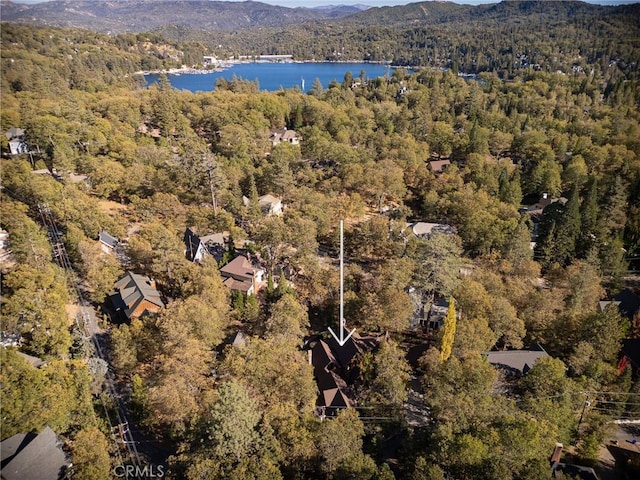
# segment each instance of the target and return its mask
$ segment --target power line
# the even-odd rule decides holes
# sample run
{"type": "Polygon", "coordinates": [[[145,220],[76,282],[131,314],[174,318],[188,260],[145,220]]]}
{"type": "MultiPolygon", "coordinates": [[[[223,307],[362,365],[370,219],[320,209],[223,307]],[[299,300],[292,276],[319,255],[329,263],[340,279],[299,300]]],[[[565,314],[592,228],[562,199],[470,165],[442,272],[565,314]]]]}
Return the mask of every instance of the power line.
{"type": "MultiPolygon", "coordinates": [[[[48,234],[49,239],[54,251],[54,256],[59,266],[63,268],[68,281],[74,288],[80,307],[83,320],[82,326],[80,326],[76,315],[76,324],[85,339],[89,338],[93,345],[96,357],[109,364],[97,338],[93,335],[89,335],[87,327],[87,319],[89,318],[88,307],[81,290],[76,276],[62,240],[62,235],[58,228],[48,205],[38,203],[37,207],[48,234]]],[[[116,393],[113,383],[112,373],[108,370],[104,382],[108,394],[114,401],[117,426],[121,440],[128,452],[131,459],[141,465],[138,451],[129,428],[123,429],[123,425],[128,425],[121,403],[116,393]]],[[[106,405],[101,397],[101,401],[112,435],[115,430],[106,405]]],[[[118,445],[117,452],[122,465],[122,459],[118,445]]]]}
{"type": "MultiPolygon", "coordinates": [[[[84,340],[90,339],[94,349],[95,356],[109,364],[98,340],[94,335],[89,335],[87,324],[89,318],[88,307],[81,290],[76,276],[62,240],[63,236],[58,228],[50,208],[47,203],[36,203],[35,207],[37,208],[43,226],[46,230],[48,239],[51,244],[55,261],[65,272],[65,276],[75,292],[80,308],[83,321],[81,326],[77,315],[75,319],[76,326],[84,340]]],[[[127,421],[123,406],[115,390],[113,374],[109,369],[106,374],[104,383],[107,395],[114,401],[116,419],[121,443],[125,446],[130,458],[138,465],[142,465],[138,451],[127,421]]],[[[114,434],[115,428],[105,402],[101,395],[100,399],[112,438],[114,434]]],[[[4,187],[5,191],[26,205],[32,205],[32,202],[27,200],[16,192],[4,187]]],[[[120,451],[120,443],[114,439],[116,446],[116,452],[120,463],[124,464],[120,451]]]]}

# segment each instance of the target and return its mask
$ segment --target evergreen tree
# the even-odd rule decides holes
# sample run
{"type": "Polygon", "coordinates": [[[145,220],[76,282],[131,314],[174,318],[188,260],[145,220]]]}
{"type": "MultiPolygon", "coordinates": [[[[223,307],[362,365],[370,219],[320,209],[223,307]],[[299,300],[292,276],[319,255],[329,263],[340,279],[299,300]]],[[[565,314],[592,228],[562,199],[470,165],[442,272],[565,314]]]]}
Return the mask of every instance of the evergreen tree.
{"type": "Polygon", "coordinates": [[[290,118],[290,124],[293,129],[297,129],[301,128],[304,124],[304,120],[302,106],[299,102],[295,108],[290,118]]]}
{"type": "Polygon", "coordinates": [[[506,203],[507,201],[506,199],[508,195],[509,189],[509,183],[508,172],[506,168],[503,168],[500,173],[498,179],[498,193],[500,200],[506,203]]]}
{"type": "Polygon", "coordinates": [[[166,74],[161,74],[158,83],[158,87],[155,95],[154,102],[152,106],[156,124],[161,131],[164,137],[168,137],[175,132],[179,110],[175,92],[168,79],[166,74]]]}
{"type": "Polygon", "coordinates": [[[248,219],[255,221],[261,218],[261,208],[259,202],[259,196],[254,176],[251,174],[249,177],[249,192],[247,209],[248,219]]]}
{"type": "Polygon", "coordinates": [[[274,288],[273,276],[271,272],[270,271],[267,277],[267,294],[268,298],[272,298],[274,294],[275,286],[274,288]]]}
{"type": "Polygon", "coordinates": [[[309,94],[316,97],[320,97],[323,93],[324,89],[321,82],[319,78],[316,77],[314,81],[311,89],[309,92],[309,94]]]}
{"type": "Polygon", "coordinates": [[[283,270],[281,270],[277,286],[275,290],[275,297],[279,299],[283,297],[283,296],[291,291],[288,281],[287,281],[283,270]]]}
{"type": "Polygon", "coordinates": [[[570,198],[562,210],[560,220],[556,225],[557,229],[557,233],[555,239],[555,246],[554,261],[564,266],[569,264],[575,256],[576,246],[576,242],[580,234],[581,223],[580,210],[580,205],[578,192],[578,188],[574,187],[570,198]]]}
{"type": "Polygon", "coordinates": [[[223,384],[218,390],[218,399],[211,409],[208,430],[208,436],[211,442],[209,449],[216,459],[225,462],[239,461],[252,452],[258,442],[258,433],[256,428],[260,419],[260,412],[256,403],[250,396],[245,386],[236,380],[232,380],[223,384]]]}
{"type": "Polygon", "coordinates": [[[503,168],[498,179],[498,195],[501,201],[511,204],[517,207],[519,207],[522,200],[522,191],[520,183],[520,174],[519,169],[516,169],[511,179],[509,179],[508,169],[503,168]]]}
{"type": "Polygon", "coordinates": [[[628,205],[628,193],[625,185],[620,175],[616,175],[614,182],[610,186],[605,197],[606,201],[601,211],[602,215],[600,221],[606,235],[612,238],[617,236],[624,228],[627,218],[626,212],[628,205]]]}
{"type": "Polygon", "coordinates": [[[554,244],[556,232],[556,220],[551,218],[550,223],[547,227],[541,222],[538,229],[543,230],[544,226],[544,233],[540,232],[535,248],[535,259],[541,264],[543,271],[547,270],[552,264],[554,260],[554,250],[555,252],[554,244]]]}
{"type": "Polygon", "coordinates": [[[98,480],[109,478],[111,471],[110,467],[109,444],[104,434],[97,427],[86,427],[79,431],[72,443],[72,448],[74,477],[89,480],[98,480]]]}
{"type": "Polygon", "coordinates": [[[260,314],[260,309],[259,304],[257,298],[253,295],[248,295],[245,300],[243,310],[242,317],[245,322],[255,322],[259,318],[260,314]]]}
{"type": "Polygon", "coordinates": [[[240,291],[235,290],[232,294],[232,306],[233,310],[239,313],[243,312],[245,303],[244,296],[240,291]]]}
{"type": "Polygon", "coordinates": [[[598,187],[596,177],[590,183],[588,192],[582,202],[580,210],[581,216],[581,227],[576,246],[576,256],[579,258],[586,258],[589,252],[595,244],[597,239],[598,214],[599,210],[597,200],[597,195],[598,187]]]}

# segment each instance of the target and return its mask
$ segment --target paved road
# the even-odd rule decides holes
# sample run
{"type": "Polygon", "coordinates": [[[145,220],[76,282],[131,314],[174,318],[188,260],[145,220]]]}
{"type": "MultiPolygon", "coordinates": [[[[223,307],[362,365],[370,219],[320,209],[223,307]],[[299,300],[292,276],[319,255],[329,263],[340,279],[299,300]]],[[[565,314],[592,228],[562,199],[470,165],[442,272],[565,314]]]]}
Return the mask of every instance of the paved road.
{"type": "MultiPolygon", "coordinates": [[[[119,415],[128,430],[128,434],[124,437],[129,441],[135,442],[135,450],[139,457],[140,466],[151,465],[160,465],[167,466],[167,459],[170,453],[161,446],[155,439],[145,436],[140,430],[126,405],[130,396],[130,385],[124,385],[117,380],[110,367],[105,384],[107,390],[119,406],[119,415]]],[[[96,310],[88,298],[85,287],[80,284],[79,289],[84,298],[81,309],[85,330],[91,341],[98,350],[99,356],[106,360],[109,356],[109,332],[100,327],[96,310]]]]}

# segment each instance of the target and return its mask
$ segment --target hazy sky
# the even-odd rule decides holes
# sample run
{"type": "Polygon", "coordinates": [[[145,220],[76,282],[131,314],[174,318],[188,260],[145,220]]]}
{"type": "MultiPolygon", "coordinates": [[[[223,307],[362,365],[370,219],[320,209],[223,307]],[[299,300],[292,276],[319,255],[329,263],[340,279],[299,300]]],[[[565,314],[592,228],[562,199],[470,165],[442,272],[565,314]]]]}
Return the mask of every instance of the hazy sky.
{"type": "MultiPolygon", "coordinates": [[[[360,4],[379,7],[380,6],[405,5],[411,3],[415,3],[421,0],[259,0],[265,3],[289,7],[297,7],[301,6],[310,7],[328,5],[349,5],[360,4]]],[[[615,5],[632,3],[636,3],[640,0],[586,0],[587,3],[593,3],[603,5],[615,5]]],[[[455,3],[471,5],[497,3],[501,0],[450,0],[455,3]]]]}
{"type": "MultiPolygon", "coordinates": [[[[360,4],[378,7],[381,6],[404,5],[410,3],[416,3],[416,0],[258,0],[264,3],[289,7],[311,7],[327,5],[349,5],[360,4]]],[[[587,2],[602,5],[618,5],[623,4],[638,3],[640,0],[584,0],[587,2]]],[[[499,3],[500,0],[452,0],[456,3],[472,5],[492,3],[499,3]]],[[[17,3],[25,3],[29,4],[42,3],[49,0],[11,0],[17,3]]],[[[229,1],[244,1],[242,0],[226,0],[229,1]]]]}

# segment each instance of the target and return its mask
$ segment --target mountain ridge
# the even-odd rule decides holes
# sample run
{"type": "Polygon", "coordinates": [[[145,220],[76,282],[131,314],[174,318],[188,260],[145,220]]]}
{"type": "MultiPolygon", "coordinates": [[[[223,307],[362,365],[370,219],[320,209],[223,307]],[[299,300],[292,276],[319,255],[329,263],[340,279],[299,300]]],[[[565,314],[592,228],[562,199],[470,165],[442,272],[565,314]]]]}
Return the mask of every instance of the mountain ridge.
{"type": "MultiPolygon", "coordinates": [[[[601,6],[578,1],[548,2],[528,0],[476,5],[465,5],[441,1],[428,1],[396,6],[371,7],[363,4],[349,6],[340,4],[315,7],[301,7],[291,8],[271,5],[256,1],[230,2],[211,0],[58,0],[35,4],[20,4],[7,0],[1,0],[2,21],[39,25],[89,29],[101,33],[137,33],[156,30],[171,25],[182,28],[207,31],[230,31],[257,28],[275,28],[300,25],[309,22],[336,22],[341,25],[356,27],[378,26],[400,28],[422,27],[432,25],[461,23],[492,20],[507,23],[518,23],[523,17],[534,18],[538,21],[557,22],[572,18],[609,13],[625,6],[601,6]]],[[[638,4],[626,5],[630,12],[637,12],[638,4]]]]}
{"type": "Polygon", "coordinates": [[[115,0],[98,1],[88,0],[57,0],[36,4],[19,4],[6,0],[1,1],[2,21],[73,28],[85,28],[101,33],[136,33],[153,30],[168,25],[173,25],[204,30],[238,30],[257,27],[279,27],[311,21],[327,19],[334,19],[362,11],[341,5],[326,9],[317,9],[301,7],[293,8],[276,6],[254,1],[234,2],[226,2],[211,0],[136,0],[129,1],[115,0]]]}

